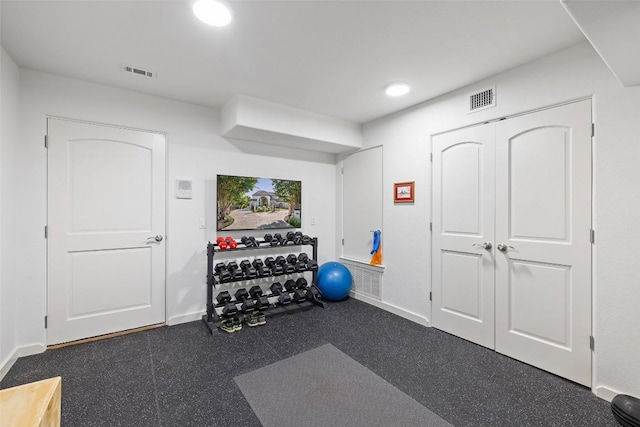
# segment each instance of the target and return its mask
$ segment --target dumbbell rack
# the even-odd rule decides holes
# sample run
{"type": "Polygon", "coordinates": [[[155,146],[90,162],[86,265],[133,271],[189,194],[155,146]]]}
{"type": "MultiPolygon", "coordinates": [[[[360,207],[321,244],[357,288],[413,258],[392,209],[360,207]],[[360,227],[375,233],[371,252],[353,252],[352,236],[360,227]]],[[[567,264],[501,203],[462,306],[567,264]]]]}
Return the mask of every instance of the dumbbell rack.
{"type": "MultiPolygon", "coordinates": [[[[214,257],[216,253],[235,254],[236,252],[249,251],[258,251],[268,249],[274,250],[281,249],[289,249],[298,248],[305,245],[304,243],[298,244],[291,243],[286,245],[271,246],[271,244],[263,240],[257,240],[257,246],[249,247],[240,243],[237,248],[223,250],[219,248],[217,243],[208,242],[207,247],[207,292],[206,313],[201,317],[211,334],[217,328],[221,319],[220,315],[216,312],[216,306],[213,295],[216,285],[221,284],[214,270],[214,257]]],[[[305,301],[300,303],[292,302],[286,305],[278,305],[270,304],[270,307],[264,313],[266,317],[272,317],[283,314],[291,314],[298,311],[310,309],[314,306],[319,306],[326,309],[326,303],[321,300],[318,296],[311,296],[305,301]]],[[[317,252],[318,240],[315,236],[307,245],[312,246],[312,255],[311,259],[317,262],[317,252]]],[[[312,281],[309,287],[317,284],[317,269],[312,272],[312,281]]],[[[271,275],[261,279],[267,279],[290,275],[291,273],[284,272],[279,275],[271,275]]],[[[248,279],[243,278],[238,280],[225,281],[224,284],[244,281],[248,279]]],[[[238,312],[238,316],[243,320],[243,314],[238,312]]],[[[275,296],[266,294],[266,296],[275,296]]]]}

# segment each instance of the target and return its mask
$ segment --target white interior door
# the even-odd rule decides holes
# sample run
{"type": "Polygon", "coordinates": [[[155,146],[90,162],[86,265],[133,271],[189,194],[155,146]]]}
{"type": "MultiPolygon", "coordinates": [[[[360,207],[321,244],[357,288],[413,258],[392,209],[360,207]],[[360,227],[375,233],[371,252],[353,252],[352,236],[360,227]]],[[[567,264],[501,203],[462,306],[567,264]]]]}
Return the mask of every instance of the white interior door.
{"type": "Polygon", "coordinates": [[[47,341],[50,345],[163,322],[165,315],[165,135],[58,119],[48,119],[48,318],[47,341]]]}
{"type": "Polygon", "coordinates": [[[437,328],[490,348],[494,348],[494,206],[495,184],[494,180],[495,144],[494,125],[469,128],[440,135],[433,137],[433,198],[432,309],[432,325],[437,328]]]}
{"type": "Polygon", "coordinates": [[[583,101],[499,122],[496,127],[496,245],[505,245],[504,252],[496,251],[496,350],[500,352],[587,386],[591,385],[591,354],[589,341],[591,328],[591,101],[583,101]]]}

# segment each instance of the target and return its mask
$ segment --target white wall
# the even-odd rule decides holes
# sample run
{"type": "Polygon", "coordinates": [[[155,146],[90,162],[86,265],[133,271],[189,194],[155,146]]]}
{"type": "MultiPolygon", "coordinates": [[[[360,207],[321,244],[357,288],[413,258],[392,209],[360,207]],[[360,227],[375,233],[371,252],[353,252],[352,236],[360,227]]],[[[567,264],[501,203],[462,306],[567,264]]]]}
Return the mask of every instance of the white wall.
{"type": "Polygon", "coordinates": [[[173,323],[197,319],[205,307],[206,241],[215,237],[215,221],[209,221],[207,230],[199,229],[200,218],[210,217],[215,207],[206,204],[211,197],[217,173],[303,180],[303,232],[319,238],[319,262],[336,259],[334,243],[336,239],[335,155],[307,152],[246,142],[231,143],[220,137],[218,110],[198,106],[28,70],[21,70],[21,145],[16,157],[16,177],[22,188],[19,195],[17,230],[21,238],[15,248],[17,262],[16,293],[20,330],[18,336],[19,345],[45,342],[43,319],[46,308],[46,244],[42,234],[46,218],[46,151],[43,146],[43,136],[46,132],[46,115],[166,132],[168,136],[167,290],[167,322],[173,323]],[[175,200],[175,179],[193,179],[193,200],[175,200]],[[309,225],[312,214],[316,219],[316,226],[309,225]]]}
{"type": "Polygon", "coordinates": [[[640,234],[640,97],[640,88],[622,88],[588,43],[583,43],[428,102],[365,125],[363,131],[365,148],[384,144],[384,253],[385,259],[384,302],[426,319],[430,318],[430,236],[428,227],[431,216],[431,174],[429,158],[431,135],[464,126],[586,97],[592,97],[596,134],[594,141],[594,227],[596,231],[596,243],[594,253],[594,335],[596,339],[594,392],[604,397],[610,397],[612,390],[640,395],[640,328],[640,308],[640,264],[637,259],[640,234]],[[468,94],[492,84],[496,85],[497,107],[468,115],[466,111],[468,94]],[[394,205],[392,201],[392,182],[416,180],[416,201],[414,205],[394,205]]]}
{"type": "Polygon", "coordinates": [[[0,47],[0,378],[2,378],[2,368],[7,365],[14,354],[16,347],[16,314],[15,297],[16,291],[15,284],[15,257],[13,249],[16,241],[15,224],[15,195],[13,175],[14,171],[13,160],[15,149],[18,143],[19,119],[19,69],[13,60],[4,49],[0,47]]]}

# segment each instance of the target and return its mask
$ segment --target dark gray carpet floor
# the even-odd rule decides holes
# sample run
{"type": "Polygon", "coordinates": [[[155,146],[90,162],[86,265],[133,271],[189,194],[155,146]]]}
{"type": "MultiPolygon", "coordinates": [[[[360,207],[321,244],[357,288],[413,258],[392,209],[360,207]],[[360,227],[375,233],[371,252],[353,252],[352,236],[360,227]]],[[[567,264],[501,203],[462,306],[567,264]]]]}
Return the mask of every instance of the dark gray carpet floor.
{"type": "Polygon", "coordinates": [[[266,326],[244,329],[234,334],[216,333],[211,336],[200,321],[69,347],[19,359],[0,383],[1,389],[58,375],[62,376],[62,426],[260,426],[260,422],[232,378],[325,344],[332,345],[456,427],[471,426],[617,426],[607,402],[596,397],[586,388],[432,328],[426,328],[364,303],[352,299],[329,305],[328,309],[315,308],[309,311],[269,319],[266,326]]]}

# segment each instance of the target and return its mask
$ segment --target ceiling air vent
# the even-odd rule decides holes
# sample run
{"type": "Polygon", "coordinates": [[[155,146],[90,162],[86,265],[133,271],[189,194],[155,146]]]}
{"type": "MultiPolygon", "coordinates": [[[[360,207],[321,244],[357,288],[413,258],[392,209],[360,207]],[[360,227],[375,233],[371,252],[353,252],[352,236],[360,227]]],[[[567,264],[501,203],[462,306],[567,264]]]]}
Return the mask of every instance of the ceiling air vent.
{"type": "Polygon", "coordinates": [[[122,67],[125,72],[137,75],[151,78],[155,78],[157,73],[150,71],[128,65],[123,65],[122,67]]]}
{"type": "Polygon", "coordinates": [[[470,94],[469,101],[469,113],[471,113],[493,107],[496,105],[496,99],[495,88],[493,87],[471,95],[470,94]]]}

